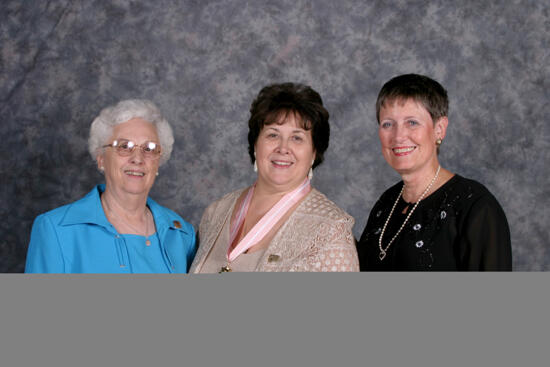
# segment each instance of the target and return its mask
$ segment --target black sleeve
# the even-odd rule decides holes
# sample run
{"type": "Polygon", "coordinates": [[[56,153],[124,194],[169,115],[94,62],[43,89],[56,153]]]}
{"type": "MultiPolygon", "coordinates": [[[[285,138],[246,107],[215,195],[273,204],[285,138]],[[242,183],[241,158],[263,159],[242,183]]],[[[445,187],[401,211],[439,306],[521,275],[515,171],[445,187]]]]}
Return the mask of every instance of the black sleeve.
{"type": "Polygon", "coordinates": [[[369,263],[369,259],[372,254],[372,248],[369,247],[374,246],[372,235],[370,233],[375,221],[375,217],[374,213],[378,210],[378,206],[381,204],[379,199],[371,210],[367,223],[365,227],[358,243],[357,244],[357,251],[359,259],[360,271],[369,271],[370,268],[369,263]]]}
{"type": "Polygon", "coordinates": [[[511,243],[509,226],[504,212],[497,200],[489,192],[485,195],[481,196],[470,208],[466,214],[458,239],[460,252],[459,257],[461,261],[460,270],[481,271],[512,271],[512,264],[511,243]]]}

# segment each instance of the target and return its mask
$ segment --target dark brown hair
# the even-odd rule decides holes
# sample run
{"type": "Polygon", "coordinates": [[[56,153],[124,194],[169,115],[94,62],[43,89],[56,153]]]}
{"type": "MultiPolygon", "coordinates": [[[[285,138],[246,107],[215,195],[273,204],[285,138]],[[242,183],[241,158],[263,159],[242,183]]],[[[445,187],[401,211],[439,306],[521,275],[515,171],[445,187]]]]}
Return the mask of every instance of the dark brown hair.
{"type": "Polygon", "coordinates": [[[293,113],[302,129],[311,130],[313,145],[316,154],[313,168],[322,163],[324,153],[328,147],[330,134],[329,117],[328,111],[324,108],[321,96],[309,86],[295,83],[271,84],[263,88],[251,105],[250,112],[248,139],[249,145],[249,153],[252,164],[255,160],[254,153],[254,146],[263,127],[272,124],[283,124],[289,114],[293,113]]]}
{"type": "Polygon", "coordinates": [[[440,118],[448,115],[448,99],[447,92],[440,83],[424,75],[412,74],[405,74],[393,78],[384,84],[379,93],[376,103],[376,115],[378,123],[381,123],[379,118],[381,108],[387,103],[392,103],[401,100],[405,101],[411,99],[422,104],[430,115],[434,123],[440,118]]]}

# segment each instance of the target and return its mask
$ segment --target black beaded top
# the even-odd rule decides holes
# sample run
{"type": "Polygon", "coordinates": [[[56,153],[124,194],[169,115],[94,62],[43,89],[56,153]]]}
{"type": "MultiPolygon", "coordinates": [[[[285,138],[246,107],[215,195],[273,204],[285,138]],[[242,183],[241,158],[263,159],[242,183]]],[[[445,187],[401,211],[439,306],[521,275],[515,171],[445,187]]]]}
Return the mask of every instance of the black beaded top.
{"type": "MultiPolygon", "coordinates": [[[[398,183],[383,193],[371,211],[368,221],[357,247],[362,271],[481,271],[512,270],[510,234],[508,223],[502,208],[494,196],[480,183],[455,174],[451,179],[433,193],[422,200],[399,235],[390,246],[384,259],[380,261],[379,237],[393,205],[402,187],[403,181],[398,183]]],[[[401,225],[415,203],[408,203],[401,197],[398,202],[384,234],[382,246],[384,250],[401,225]]]]}

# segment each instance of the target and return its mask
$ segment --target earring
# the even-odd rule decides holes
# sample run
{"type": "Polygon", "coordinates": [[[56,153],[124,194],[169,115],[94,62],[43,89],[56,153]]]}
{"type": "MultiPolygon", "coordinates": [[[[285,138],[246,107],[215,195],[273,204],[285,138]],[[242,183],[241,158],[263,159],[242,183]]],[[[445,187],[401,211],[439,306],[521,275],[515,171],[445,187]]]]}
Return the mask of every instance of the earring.
{"type": "Polygon", "coordinates": [[[103,173],[104,173],[104,166],[101,166],[99,169],[100,172],[103,173]]]}
{"type": "Polygon", "coordinates": [[[254,152],[254,161],[253,168],[254,172],[257,172],[258,170],[256,158],[256,152],[254,152]]]}
{"type": "Polygon", "coordinates": [[[313,167],[314,160],[312,160],[312,163],[310,169],[308,173],[308,179],[311,180],[312,180],[313,176],[313,170],[312,165],[313,167]]]}
{"type": "Polygon", "coordinates": [[[440,138],[439,137],[436,141],[436,145],[439,146],[442,144],[442,139],[440,138]]]}
{"type": "Polygon", "coordinates": [[[156,175],[157,176],[159,176],[159,172],[157,170],[156,175]]]}

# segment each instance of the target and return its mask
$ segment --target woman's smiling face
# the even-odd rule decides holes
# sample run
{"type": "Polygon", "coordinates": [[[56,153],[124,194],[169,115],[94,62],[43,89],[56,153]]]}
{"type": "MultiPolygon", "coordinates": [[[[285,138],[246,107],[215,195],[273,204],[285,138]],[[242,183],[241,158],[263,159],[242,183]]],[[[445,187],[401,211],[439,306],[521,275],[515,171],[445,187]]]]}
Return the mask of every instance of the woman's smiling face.
{"type": "MultiPolygon", "coordinates": [[[[122,193],[142,195],[147,196],[149,191],[153,185],[155,180],[159,165],[159,159],[147,159],[139,147],[136,147],[130,156],[122,156],[117,153],[115,149],[111,147],[106,147],[104,151],[97,159],[98,167],[103,167],[106,181],[106,188],[115,192],[122,193]]],[[[140,118],[135,118],[126,122],[119,124],[114,127],[112,136],[106,144],[110,144],[115,140],[125,139],[133,141],[140,145],[146,142],[159,142],[158,134],[154,125],[140,118]]]]}
{"type": "Polygon", "coordinates": [[[256,158],[258,170],[258,179],[259,183],[268,185],[279,191],[288,191],[297,187],[303,182],[307,175],[315,157],[311,131],[303,129],[297,120],[301,117],[294,113],[287,113],[284,123],[280,124],[276,123],[264,126],[261,130],[255,145],[256,158]]]}
{"type": "Polygon", "coordinates": [[[389,165],[401,175],[419,173],[431,170],[438,165],[436,140],[444,138],[447,125],[447,118],[443,117],[434,123],[429,113],[422,104],[412,99],[388,101],[381,107],[379,117],[379,136],[383,155],[389,165]]]}

